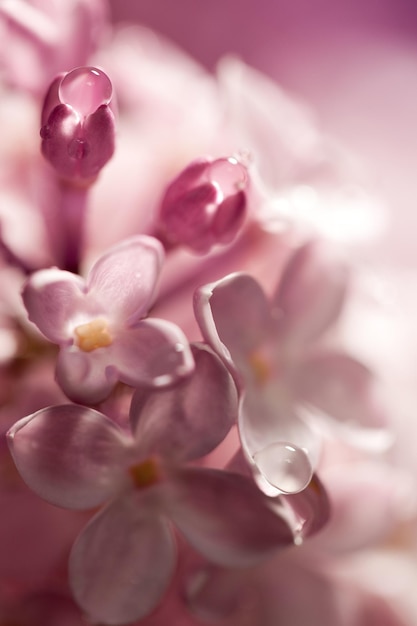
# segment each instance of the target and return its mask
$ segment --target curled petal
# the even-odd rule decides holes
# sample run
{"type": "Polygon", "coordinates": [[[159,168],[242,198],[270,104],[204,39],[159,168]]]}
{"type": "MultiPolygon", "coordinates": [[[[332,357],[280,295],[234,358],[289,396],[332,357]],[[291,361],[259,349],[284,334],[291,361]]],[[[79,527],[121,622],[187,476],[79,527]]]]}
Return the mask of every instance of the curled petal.
{"type": "MultiPolygon", "coordinates": [[[[296,375],[294,382],[297,392],[302,400],[312,405],[321,412],[335,420],[347,430],[363,429],[365,434],[370,434],[366,439],[372,444],[372,432],[375,442],[387,445],[392,441],[389,433],[386,413],[383,409],[382,402],[378,397],[378,391],[376,381],[372,373],[365,365],[346,354],[329,351],[323,351],[309,356],[301,363],[296,375]]],[[[360,443],[360,430],[357,438],[360,443]]]]}
{"type": "Polygon", "coordinates": [[[293,535],[286,522],[271,510],[266,497],[261,493],[252,480],[240,475],[218,470],[190,468],[177,472],[171,488],[167,510],[172,520],[185,536],[192,546],[212,562],[221,565],[232,567],[248,566],[256,563],[271,555],[272,550],[293,544],[293,535]]]}
{"type": "Polygon", "coordinates": [[[267,495],[274,496],[284,493],[296,493],[304,489],[310,481],[317,464],[321,445],[319,435],[302,419],[300,407],[296,412],[292,403],[285,399],[285,392],[277,385],[272,385],[262,394],[247,391],[244,396],[239,417],[239,431],[243,449],[252,467],[254,476],[260,487],[267,495]]]}
{"type": "Polygon", "coordinates": [[[256,348],[262,340],[266,337],[271,326],[271,321],[268,302],[262,289],[255,279],[245,274],[235,273],[217,282],[209,284],[197,290],[194,299],[195,314],[204,338],[212,347],[219,356],[225,360],[233,371],[246,355],[256,348]]]}
{"type": "Polygon", "coordinates": [[[72,549],[69,566],[70,583],[76,600],[92,622],[117,626],[143,618],[156,607],[167,588],[174,572],[176,559],[175,545],[168,524],[163,518],[146,514],[146,510],[138,511],[136,500],[129,494],[124,498],[118,499],[93,518],[78,538],[72,549]]]}
{"type": "Polygon", "coordinates": [[[89,297],[102,303],[104,310],[116,319],[129,325],[134,323],[146,314],[153,300],[156,284],[163,261],[163,249],[159,241],[152,237],[142,235],[132,237],[113,247],[97,260],[88,274],[87,283],[89,297]]]}
{"type": "Polygon", "coordinates": [[[61,405],[43,409],[17,422],[8,432],[8,440],[10,449],[18,470],[28,486],[44,499],[56,505],[73,509],[87,509],[98,505],[114,494],[123,482],[131,441],[127,439],[115,424],[97,411],[84,407],[73,405],[61,405]]]}
{"type": "Polygon", "coordinates": [[[325,526],[329,520],[330,516],[330,502],[326,491],[317,474],[314,474],[310,482],[304,490],[296,494],[284,495],[279,498],[288,504],[301,521],[300,538],[304,539],[309,536],[315,534],[325,526]]]}
{"type": "Polygon", "coordinates": [[[189,460],[199,458],[209,453],[224,439],[237,418],[238,405],[237,392],[232,378],[219,358],[206,346],[201,344],[192,346],[192,352],[195,363],[195,371],[189,378],[176,384],[172,389],[151,391],[138,389],[133,397],[130,412],[130,417],[133,430],[142,450],[146,450],[177,461],[189,460]]]}
{"type": "Polygon", "coordinates": [[[30,319],[49,340],[59,344],[70,339],[70,329],[68,325],[69,320],[84,307],[85,297],[85,285],[83,280],[78,276],[66,271],[54,268],[37,271],[30,277],[23,288],[22,297],[30,319]]]}
{"type": "Polygon", "coordinates": [[[111,348],[112,358],[119,375],[121,381],[133,386],[142,386],[164,388],[189,375],[194,370],[194,360],[187,339],[180,329],[173,323],[163,320],[149,318],[140,322],[133,328],[119,334],[111,348]]]}
{"type": "Polygon", "coordinates": [[[288,262],[274,298],[275,305],[282,316],[279,326],[281,336],[286,336],[288,341],[293,341],[300,343],[316,339],[336,320],[341,310],[345,298],[347,283],[347,267],[339,258],[330,254],[323,242],[311,241],[298,249],[288,262]]]}

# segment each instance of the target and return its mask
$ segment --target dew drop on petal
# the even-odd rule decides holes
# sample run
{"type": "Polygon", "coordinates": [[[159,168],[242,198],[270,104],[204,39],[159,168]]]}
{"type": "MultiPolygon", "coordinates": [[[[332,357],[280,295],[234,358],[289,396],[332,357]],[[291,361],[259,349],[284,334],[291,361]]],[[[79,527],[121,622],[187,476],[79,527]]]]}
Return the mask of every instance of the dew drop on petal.
{"type": "Polygon", "coordinates": [[[238,191],[246,189],[247,183],[247,169],[236,159],[231,157],[229,158],[221,158],[213,161],[208,170],[209,179],[217,184],[225,197],[233,195],[238,191]]]}
{"type": "Polygon", "coordinates": [[[313,472],[311,464],[305,451],[297,446],[283,442],[277,442],[268,446],[254,454],[253,459],[258,469],[266,481],[283,493],[296,493],[304,489],[311,480],[313,472]]]}
{"type": "Polygon", "coordinates": [[[85,117],[95,112],[100,105],[109,104],[112,96],[112,85],[110,80],[105,73],[93,67],[79,67],[69,72],[63,79],[59,88],[59,97],[61,102],[70,106],[80,115],[85,117]]]}

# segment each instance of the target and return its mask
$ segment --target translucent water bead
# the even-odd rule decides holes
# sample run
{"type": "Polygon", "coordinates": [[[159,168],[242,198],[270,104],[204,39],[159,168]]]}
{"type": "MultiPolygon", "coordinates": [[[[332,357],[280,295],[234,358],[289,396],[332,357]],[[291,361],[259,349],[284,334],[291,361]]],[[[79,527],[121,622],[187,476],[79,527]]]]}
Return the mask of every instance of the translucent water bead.
{"type": "Polygon", "coordinates": [[[97,68],[91,67],[78,67],[68,73],[63,79],[59,87],[59,98],[62,103],[70,106],[81,116],[86,117],[95,112],[101,104],[108,105],[112,97],[112,85],[110,80],[106,74],[97,68]]]}
{"type": "Polygon", "coordinates": [[[260,480],[260,487],[269,495],[276,495],[276,491],[288,494],[301,492],[309,483],[313,474],[312,466],[306,453],[303,449],[291,444],[284,442],[278,442],[270,445],[257,452],[253,455],[253,459],[262,477],[265,481],[260,480]],[[272,487],[272,491],[268,489],[268,485],[272,487]],[[264,489],[264,481],[266,482],[266,489],[264,489]]]}
{"type": "Polygon", "coordinates": [[[248,175],[246,167],[233,157],[221,158],[214,161],[210,166],[207,172],[208,176],[208,179],[217,184],[221,191],[224,197],[235,194],[239,191],[243,191],[247,187],[248,181],[248,175]]]}

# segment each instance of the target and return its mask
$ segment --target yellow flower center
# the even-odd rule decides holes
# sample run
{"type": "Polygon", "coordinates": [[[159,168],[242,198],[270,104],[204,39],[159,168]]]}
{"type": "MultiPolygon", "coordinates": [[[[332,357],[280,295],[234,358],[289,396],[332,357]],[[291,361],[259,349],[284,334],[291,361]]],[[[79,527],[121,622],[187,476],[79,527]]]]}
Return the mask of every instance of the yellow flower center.
{"type": "Polygon", "coordinates": [[[251,354],[248,359],[249,365],[254,376],[256,383],[260,385],[264,385],[270,378],[272,374],[271,366],[266,357],[259,351],[251,354]]]}
{"type": "Polygon", "coordinates": [[[153,485],[159,482],[161,476],[159,466],[155,458],[149,458],[142,462],[130,467],[129,472],[136,488],[142,489],[153,485]]]}
{"type": "Polygon", "coordinates": [[[109,346],[112,342],[112,338],[109,331],[107,323],[104,319],[98,318],[87,323],[77,326],[74,331],[75,337],[75,343],[79,348],[85,352],[90,352],[96,349],[109,346]]]}

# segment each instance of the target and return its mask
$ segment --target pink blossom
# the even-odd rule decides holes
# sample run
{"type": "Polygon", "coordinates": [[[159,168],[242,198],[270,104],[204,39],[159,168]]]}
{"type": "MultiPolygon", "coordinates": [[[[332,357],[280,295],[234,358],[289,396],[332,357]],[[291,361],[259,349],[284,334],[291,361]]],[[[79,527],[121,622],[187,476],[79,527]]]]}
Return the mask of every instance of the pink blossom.
{"type": "Polygon", "coordinates": [[[237,273],[199,289],[195,297],[195,309],[204,337],[226,362],[240,384],[243,393],[239,424],[242,444],[262,488],[272,494],[275,488],[283,492],[297,492],[307,485],[319,459],[320,439],[311,420],[330,416],[341,427],[344,437],[349,436],[351,428],[360,427],[382,437],[382,444],[386,443],[386,415],[379,404],[373,375],[362,363],[346,354],[325,345],[321,339],[338,317],[343,304],[347,283],[347,268],[343,262],[332,256],[318,242],[310,242],[296,250],[286,265],[276,291],[269,303],[260,285],[250,276],[237,273]]]}
{"type": "Polygon", "coordinates": [[[34,491],[53,504],[72,509],[89,509],[110,500],[109,504],[92,519],[74,544],[70,559],[70,582],[77,601],[92,619],[108,624],[124,623],[145,616],[158,604],[174,574],[176,553],[170,519],[192,545],[211,562],[230,567],[247,566],[267,557],[271,550],[291,544],[294,537],[284,518],[272,511],[265,497],[249,478],[231,472],[183,465],[214,448],[222,440],[236,417],[237,397],[233,381],[219,359],[205,347],[195,347],[196,370],[194,376],[171,390],[139,393],[133,401],[131,411],[132,434],[125,432],[99,412],[82,406],[66,405],[50,407],[20,420],[8,433],[9,444],[16,464],[23,478],[34,491]],[[215,414],[220,402],[222,408],[221,417],[215,414]],[[118,575],[114,577],[115,563],[118,575]]]}
{"type": "Polygon", "coordinates": [[[166,386],[192,371],[193,362],[188,343],[180,329],[166,321],[152,318],[143,319],[152,304],[157,280],[163,260],[162,249],[158,241],[146,236],[138,236],[118,244],[97,260],[85,280],[67,271],[51,268],[34,273],[28,280],[23,291],[23,298],[30,319],[48,339],[60,346],[56,372],[58,382],[67,395],[74,401],[92,403],[99,402],[108,396],[118,380],[130,385],[166,386]]]}

